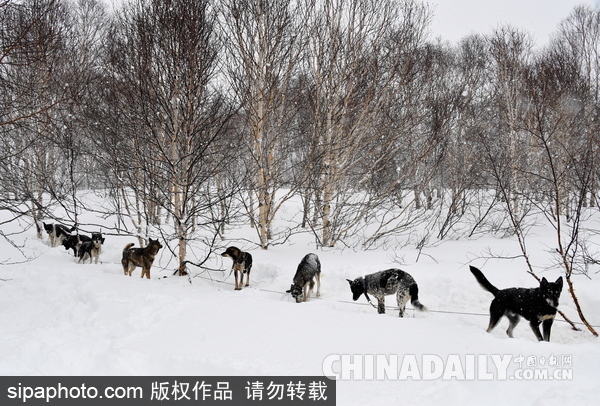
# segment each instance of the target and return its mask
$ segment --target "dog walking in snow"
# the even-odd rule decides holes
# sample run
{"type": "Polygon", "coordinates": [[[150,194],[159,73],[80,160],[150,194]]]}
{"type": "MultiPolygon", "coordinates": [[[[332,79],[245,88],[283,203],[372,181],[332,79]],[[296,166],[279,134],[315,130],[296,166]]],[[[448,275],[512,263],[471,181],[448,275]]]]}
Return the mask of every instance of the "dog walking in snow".
{"type": "Polygon", "coordinates": [[[316,279],[317,291],[315,296],[320,297],[320,287],[321,265],[320,261],[317,255],[310,253],[303,258],[298,267],[291,286],[285,293],[291,293],[292,297],[296,299],[296,302],[299,303],[307,300],[314,287],[315,283],[314,279],[316,279]]]}
{"type": "Polygon", "coordinates": [[[395,294],[400,317],[404,316],[406,303],[410,300],[412,305],[418,310],[427,312],[427,308],[419,302],[418,295],[418,288],[417,284],[411,275],[399,269],[388,269],[351,280],[347,279],[350,285],[353,296],[355,302],[363,293],[370,304],[369,293],[377,299],[378,303],[377,309],[379,314],[385,314],[385,296],[395,294]]]}
{"type": "Polygon", "coordinates": [[[220,256],[231,258],[233,260],[232,271],[235,277],[235,290],[241,290],[242,288],[244,277],[244,273],[246,276],[246,282],[245,287],[249,286],[249,279],[253,261],[251,253],[241,251],[240,249],[234,246],[230,246],[220,256]],[[238,272],[239,274],[239,283],[238,280],[238,272]]]}
{"type": "Polygon", "coordinates": [[[562,276],[552,283],[543,278],[538,288],[510,288],[501,290],[492,285],[478,268],[470,266],[470,270],[482,288],[493,294],[495,298],[491,301],[490,310],[490,320],[487,332],[491,332],[505,314],[510,323],[506,334],[512,338],[514,329],[522,317],[529,321],[530,327],[539,341],[549,341],[551,329],[559,303],[559,299],[563,286],[562,276]],[[543,327],[543,337],[538,327],[541,323],[543,327]]]}
{"type": "Polygon", "coordinates": [[[123,251],[122,264],[125,274],[130,276],[136,267],[141,267],[142,269],[141,278],[145,276],[150,280],[150,269],[159,250],[163,247],[158,240],[154,240],[150,238],[147,246],[143,248],[130,248],[135,244],[131,243],[126,245],[123,251]]]}

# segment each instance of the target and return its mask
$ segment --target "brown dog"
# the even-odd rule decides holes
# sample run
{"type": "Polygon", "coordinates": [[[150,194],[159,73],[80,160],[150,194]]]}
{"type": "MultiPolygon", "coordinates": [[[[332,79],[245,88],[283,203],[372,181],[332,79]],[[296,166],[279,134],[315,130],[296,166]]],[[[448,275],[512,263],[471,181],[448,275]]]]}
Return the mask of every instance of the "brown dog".
{"type": "Polygon", "coordinates": [[[162,246],[158,240],[149,239],[149,244],[143,248],[130,248],[135,244],[131,243],[126,245],[123,251],[122,263],[125,275],[131,276],[133,271],[137,266],[142,268],[141,278],[145,276],[150,280],[150,269],[157,253],[162,246]]]}
{"type": "Polygon", "coordinates": [[[224,257],[229,257],[233,260],[232,271],[234,272],[235,280],[235,290],[241,290],[243,284],[244,278],[244,274],[247,274],[245,286],[249,286],[249,279],[253,260],[251,254],[246,252],[241,251],[238,247],[230,246],[220,255],[224,257]],[[238,280],[238,272],[239,274],[239,283],[238,280]]]}

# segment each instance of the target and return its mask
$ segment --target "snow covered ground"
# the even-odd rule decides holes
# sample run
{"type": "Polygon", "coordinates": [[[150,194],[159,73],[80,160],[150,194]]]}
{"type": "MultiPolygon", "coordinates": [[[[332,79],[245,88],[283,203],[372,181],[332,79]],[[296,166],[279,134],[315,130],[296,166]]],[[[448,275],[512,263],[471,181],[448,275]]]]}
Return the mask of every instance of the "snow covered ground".
{"type": "MultiPolygon", "coordinates": [[[[213,376],[224,375],[321,375],[327,359],[336,373],[349,366],[341,360],[364,361],[362,373],[355,371],[352,379],[337,381],[337,405],[362,405],[596,405],[600,394],[600,349],[598,340],[586,331],[574,331],[563,321],[554,323],[551,343],[538,343],[525,320],[516,328],[514,340],[505,335],[506,319],[490,334],[485,333],[488,306],[493,296],[480,288],[467,268],[470,263],[481,268],[490,281],[500,288],[515,286],[534,287],[537,282],[526,273],[522,260],[480,260],[488,249],[506,256],[519,254],[515,240],[484,237],[472,240],[448,241],[419,253],[416,249],[357,251],[346,249],[316,251],[309,235],[297,235],[288,243],[263,251],[243,243],[239,238],[252,235],[252,230],[231,230],[224,245],[238,245],[250,251],[255,258],[250,287],[234,292],[230,272],[206,274],[191,279],[171,276],[175,267],[164,249],[152,269],[152,280],[141,279],[139,267],[131,278],[123,275],[119,259],[124,245],[136,239],[124,236],[107,236],[100,265],[80,264],[64,248],[49,248],[47,236],[38,241],[33,229],[14,237],[24,253],[34,259],[24,262],[17,249],[0,239],[0,309],[0,375],[163,375],[213,376]],[[432,311],[425,313],[411,311],[402,320],[393,309],[381,316],[361,298],[354,304],[346,280],[391,267],[400,267],[414,276],[419,285],[421,302],[432,311]],[[321,298],[298,304],[284,291],[289,287],[298,262],[307,252],[317,252],[323,267],[321,298]],[[389,374],[378,381],[377,369],[368,362],[384,357],[389,360],[416,360],[419,369],[389,374]],[[493,356],[510,361],[505,378],[493,364],[493,356]],[[549,374],[548,379],[515,379],[522,374],[549,374]],[[430,364],[431,358],[443,362],[430,364]]],[[[600,284],[597,273],[590,272],[591,279],[575,277],[577,292],[588,320],[595,326],[600,326],[600,284]]],[[[552,233],[538,227],[529,237],[529,249],[540,269],[549,265],[552,233]]],[[[575,322],[579,319],[566,289],[562,293],[560,309],[575,322]]],[[[211,266],[229,270],[230,261],[216,256],[211,266]]],[[[539,274],[554,281],[561,273],[541,270],[539,274]]],[[[13,222],[1,230],[7,234],[22,226],[13,222]]],[[[396,304],[392,296],[386,303],[391,307],[396,304]]]]}

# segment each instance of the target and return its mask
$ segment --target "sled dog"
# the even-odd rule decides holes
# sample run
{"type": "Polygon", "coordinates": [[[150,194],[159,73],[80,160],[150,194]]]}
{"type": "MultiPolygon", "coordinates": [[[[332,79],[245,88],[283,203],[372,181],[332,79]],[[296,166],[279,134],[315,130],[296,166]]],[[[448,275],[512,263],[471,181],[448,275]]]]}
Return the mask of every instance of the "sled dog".
{"type": "Polygon", "coordinates": [[[551,329],[559,303],[559,299],[563,286],[563,281],[561,276],[554,282],[549,282],[543,277],[538,288],[509,288],[501,290],[492,285],[478,268],[470,266],[470,270],[481,287],[494,295],[490,308],[490,319],[487,333],[491,332],[498,323],[502,316],[506,315],[510,323],[506,334],[512,338],[514,329],[522,317],[529,321],[530,327],[539,341],[549,341],[551,329]],[[543,328],[543,337],[538,327],[541,323],[543,328]]]}
{"type": "Polygon", "coordinates": [[[404,316],[406,303],[410,300],[412,305],[418,310],[423,311],[427,311],[426,307],[420,303],[418,296],[418,286],[411,275],[399,269],[388,269],[351,280],[347,279],[350,285],[354,302],[363,294],[371,304],[371,301],[368,295],[371,294],[377,299],[378,303],[377,309],[379,314],[385,313],[385,296],[389,295],[396,294],[396,298],[400,317],[404,316]]]}
{"type": "Polygon", "coordinates": [[[231,258],[233,260],[232,269],[234,273],[235,279],[235,290],[241,290],[242,288],[245,273],[246,277],[246,284],[243,286],[249,286],[249,280],[253,259],[250,253],[241,251],[240,249],[234,246],[230,246],[220,256],[231,258]],[[238,272],[239,274],[239,283],[238,280],[238,272]]]}
{"type": "Polygon", "coordinates": [[[133,271],[137,266],[142,268],[141,278],[145,276],[150,280],[150,269],[159,250],[163,247],[158,240],[154,240],[150,238],[147,246],[142,248],[132,248],[133,243],[127,244],[123,250],[122,263],[125,275],[131,275],[133,271]]]}
{"type": "Polygon", "coordinates": [[[307,300],[314,287],[315,283],[314,279],[316,278],[317,291],[315,296],[320,297],[320,287],[321,265],[320,261],[317,255],[309,252],[301,261],[294,276],[292,285],[285,293],[291,293],[292,297],[295,298],[297,303],[299,303],[307,300]]]}

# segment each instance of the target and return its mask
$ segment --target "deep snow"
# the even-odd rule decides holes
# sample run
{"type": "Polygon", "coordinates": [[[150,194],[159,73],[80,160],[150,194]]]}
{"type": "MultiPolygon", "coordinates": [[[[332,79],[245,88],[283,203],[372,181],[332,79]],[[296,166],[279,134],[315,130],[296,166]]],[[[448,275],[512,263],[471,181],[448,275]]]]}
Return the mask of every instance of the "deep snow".
{"type": "MultiPolygon", "coordinates": [[[[600,396],[598,339],[585,330],[575,332],[562,320],[554,324],[551,343],[537,343],[525,320],[516,328],[514,340],[506,337],[506,319],[490,334],[486,333],[488,307],[492,296],[480,288],[468,270],[468,264],[479,266],[492,283],[501,288],[513,286],[535,287],[536,283],[520,260],[481,259],[489,249],[508,257],[519,254],[516,241],[492,237],[444,242],[421,252],[411,248],[357,252],[350,249],[316,250],[309,235],[295,235],[287,245],[279,245],[264,251],[244,243],[240,237],[253,237],[251,229],[230,230],[224,245],[237,245],[250,251],[255,258],[250,287],[234,292],[229,260],[216,255],[211,266],[228,271],[200,274],[189,283],[187,278],[172,276],[174,265],[164,249],[151,271],[152,280],[141,279],[139,267],[130,278],[123,275],[119,259],[124,245],[136,239],[125,236],[107,236],[99,265],[78,264],[73,256],[61,247],[50,248],[47,236],[38,241],[33,229],[13,237],[31,261],[24,261],[17,249],[0,239],[0,337],[0,375],[323,375],[323,362],[330,354],[404,356],[436,355],[442,358],[501,355],[533,357],[546,360],[553,356],[571,358],[572,380],[457,379],[407,380],[346,380],[337,382],[338,405],[528,405],[596,405],[600,396]],[[410,273],[419,284],[420,301],[432,311],[426,313],[409,310],[407,319],[398,318],[393,297],[387,297],[388,313],[380,316],[363,298],[353,304],[346,279],[397,266],[410,273]],[[291,283],[297,264],[308,251],[319,254],[323,271],[321,296],[300,304],[284,293],[291,283]]],[[[593,270],[588,277],[575,277],[577,292],[588,320],[595,326],[600,325],[599,277],[593,270]]],[[[539,275],[554,280],[561,274],[557,271],[542,271],[551,264],[552,233],[539,226],[527,237],[535,265],[540,267],[539,275]]],[[[579,321],[566,288],[562,293],[560,309],[574,321],[579,321]]],[[[1,230],[8,234],[26,224],[10,223],[1,230]]]]}

